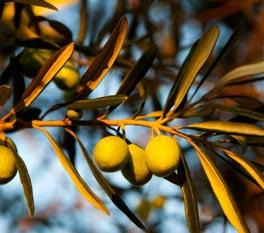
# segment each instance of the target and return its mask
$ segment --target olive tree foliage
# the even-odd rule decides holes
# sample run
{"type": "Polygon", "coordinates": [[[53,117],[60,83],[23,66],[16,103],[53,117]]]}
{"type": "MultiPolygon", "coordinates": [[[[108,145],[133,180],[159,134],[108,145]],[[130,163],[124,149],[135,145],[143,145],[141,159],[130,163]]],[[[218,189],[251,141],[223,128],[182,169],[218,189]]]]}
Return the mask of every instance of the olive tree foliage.
{"type": "MultiPolygon", "coordinates": [[[[222,65],[228,58],[227,53],[243,28],[245,21],[237,25],[230,37],[221,48],[215,49],[221,34],[219,27],[211,24],[189,48],[188,54],[182,64],[177,61],[180,41],[178,28],[184,21],[181,11],[184,7],[183,1],[117,1],[115,10],[109,20],[99,27],[94,21],[97,33],[89,32],[87,18],[95,12],[89,10],[86,0],[79,0],[80,18],[76,40],[71,30],[61,22],[51,19],[45,15],[37,14],[35,10],[36,6],[58,11],[52,1],[36,0],[9,0],[0,2],[0,10],[2,17],[1,27],[9,29],[9,35],[0,35],[1,43],[2,71],[0,81],[0,103],[1,109],[0,130],[1,142],[10,147],[10,138],[15,131],[32,128],[42,133],[49,142],[62,166],[84,199],[104,214],[110,215],[108,207],[81,176],[75,164],[75,156],[83,156],[91,172],[105,194],[138,228],[146,232],[155,232],[155,226],[147,222],[151,203],[146,201],[137,211],[126,204],[123,198],[123,192],[139,192],[140,188],[122,190],[110,183],[94,162],[92,154],[79,137],[80,132],[86,127],[102,133],[102,137],[108,135],[115,135],[124,139],[128,144],[131,143],[125,127],[146,128],[152,137],[159,135],[167,135],[179,141],[182,149],[178,166],[174,171],[159,178],[163,182],[170,182],[181,190],[185,211],[186,223],[190,232],[195,233],[203,231],[204,227],[199,216],[198,203],[202,201],[195,186],[199,177],[194,176],[187,155],[190,150],[194,151],[198,159],[210,186],[210,193],[214,195],[220,208],[219,215],[223,215],[237,231],[243,233],[250,232],[245,220],[244,211],[231,190],[232,186],[220,166],[230,165],[232,171],[256,186],[259,194],[264,190],[263,165],[253,160],[252,155],[258,154],[264,144],[263,113],[263,95],[258,95],[253,86],[255,82],[261,83],[264,70],[264,61],[259,60],[244,64],[231,67],[232,59],[227,66],[231,68],[226,72],[222,65]],[[44,110],[42,105],[32,107],[32,103],[37,100],[49,83],[54,82],[68,97],[62,102],[55,103],[44,110]],[[167,6],[171,10],[169,17],[171,28],[162,43],[157,35],[161,26],[152,19],[154,4],[161,4],[161,8],[167,6]],[[90,95],[97,89],[110,70],[117,70],[119,84],[114,94],[94,98],[90,95]],[[254,95],[249,97],[237,92],[233,96],[230,91],[234,87],[243,89],[247,84],[254,95]],[[61,143],[47,130],[51,127],[60,129],[66,143],[61,143]],[[68,90],[62,84],[67,84],[75,74],[81,79],[68,90]],[[5,21],[4,10],[11,6],[14,10],[11,20],[5,21]],[[49,114],[61,111],[65,116],[57,119],[49,119],[49,114]],[[163,85],[169,86],[167,93],[162,93],[166,101],[161,100],[160,94],[163,85]],[[51,51],[48,57],[43,58],[39,51],[45,50],[51,51]],[[86,38],[88,33],[97,34],[87,42],[86,38]],[[81,154],[75,155],[75,145],[80,148],[81,154]],[[24,52],[30,50],[34,53],[23,57],[24,52]],[[119,117],[115,112],[120,111],[127,117],[119,117]],[[79,70],[85,71],[79,77],[79,70]],[[66,68],[65,74],[58,75],[66,68]],[[11,43],[5,42],[8,36],[11,43]],[[218,71],[219,66],[225,73],[218,71]]],[[[16,163],[28,208],[29,215],[34,219],[34,194],[29,173],[21,155],[16,153],[16,163]]],[[[205,16],[201,13],[196,19],[205,22],[205,16]]]]}

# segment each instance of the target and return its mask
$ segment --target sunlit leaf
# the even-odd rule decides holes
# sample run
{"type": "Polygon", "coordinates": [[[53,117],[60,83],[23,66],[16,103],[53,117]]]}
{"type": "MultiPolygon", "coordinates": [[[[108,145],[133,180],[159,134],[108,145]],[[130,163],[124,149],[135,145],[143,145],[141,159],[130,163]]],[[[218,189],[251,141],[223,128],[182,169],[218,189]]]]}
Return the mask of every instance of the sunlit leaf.
{"type": "Polygon", "coordinates": [[[225,44],[216,58],[213,62],[208,69],[205,74],[199,82],[197,86],[190,99],[194,99],[193,98],[200,88],[205,81],[216,67],[218,67],[219,62],[221,62],[229,50],[232,49],[232,46],[237,38],[241,29],[244,24],[244,20],[242,19],[241,23],[238,25],[234,31],[231,36],[225,44]]]}
{"type": "Polygon", "coordinates": [[[181,189],[182,189],[183,198],[184,202],[186,219],[190,233],[199,233],[200,231],[199,219],[199,215],[196,197],[194,191],[193,184],[191,176],[188,165],[183,155],[181,157],[183,163],[185,174],[185,181],[181,189]]]}
{"type": "Polygon", "coordinates": [[[211,151],[211,152],[215,154],[225,162],[231,166],[233,170],[234,169],[238,172],[243,176],[253,183],[260,187],[258,183],[256,182],[254,178],[253,178],[249,175],[248,174],[243,168],[234,161],[231,159],[230,158],[228,159],[224,156],[219,153],[217,153],[214,149],[213,147],[211,151]]]}
{"type": "Polygon", "coordinates": [[[36,128],[42,132],[47,138],[50,142],[58,158],[65,170],[68,174],[75,185],[77,189],[83,197],[95,207],[102,211],[104,213],[109,215],[109,213],[103,202],[97,196],[88,186],[74,167],[57,143],[54,139],[50,134],[50,133],[43,128],[38,127],[34,127],[36,128]]]}
{"type": "Polygon", "coordinates": [[[209,181],[212,188],[224,213],[227,218],[229,221],[235,228],[239,233],[249,233],[249,230],[246,224],[241,215],[237,205],[234,199],[221,174],[216,167],[209,157],[200,149],[201,148],[191,141],[189,141],[192,145],[196,151],[198,155],[201,162],[203,168],[209,181]]]}
{"type": "Polygon", "coordinates": [[[249,173],[247,174],[250,174],[252,178],[254,178],[257,183],[259,184],[262,189],[264,189],[264,177],[263,173],[262,173],[257,169],[254,166],[251,162],[235,153],[229,150],[222,148],[220,148],[226,155],[235,161],[249,173]]]}
{"type": "Polygon", "coordinates": [[[30,177],[26,166],[22,158],[16,153],[13,154],[15,154],[16,164],[18,171],[21,183],[23,188],[24,194],[27,204],[28,211],[30,216],[33,216],[35,207],[34,206],[34,202],[33,191],[30,177]]]}
{"type": "Polygon", "coordinates": [[[119,195],[118,194],[107,181],[101,173],[97,168],[93,161],[90,157],[86,149],[81,141],[78,137],[72,130],[66,129],[65,130],[73,136],[79,145],[82,151],[82,155],[83,155],[91,170],[95,178],[100,185],[111,200],[129,219],[141,229],[145,232],[149,232],[148,231],[146,227],[142,221],[135,215],[123,201],[119,195]]]}
{"type": "Polygon", "coordinates": [[[70,29],[67,26],[60,22],[59,21],[50,19],[43,16],[35,16],[31,21],[29,25],[30,26],[34,25],[38,25],[39,22],[43,22],[44,21],[49,23],[50,27],[51,27],[60,34],[64,36],[65,39],[67,39],[67,41],[71,41],[72,39],[72,33],[70,29]]]}
{"type": "Polygon", "coordinates": [[[78,100],[72,103],[67,106],[70,109],[83,110],[100,108],[117,105],[123,103],[127,98],[127,96],[123,95],[113,95],[109,96],[101,97],[93,99],[78,100]]]}
{"type": "Polygon", "coordinates": [[[12,92],[12,90],[10,86],[6,85],[1,85],[0,88],[0,108],[8,101],[11,96],[12,92]]]}
{"type": "Polygon", "coordinates": [[[5,117],[7,118],[9,116],[29,106],[39,95],[44,89],[47,85],[52,79],[59,71],[70,57],[72,53],[74,48],[74,45],[75,44],[71,43],[64,47],[60,50],[54,55],[42,66],[37,75],[33,78],[31,82],[26,89],[21,99],[10,111],[5,117]]]}
{"type": "Polygon", "coordinates": [[[190,55],[185,62],[181,68],[174,84],[171,90],[168,98],[165,105],[165,110],[164,116],[173,104],[173,109],[175,112],[182,102],[187,93],[196,77],[198,73],[207,60],[213,49],[215,45],[219,35],[219,30],[217,27],[213,27],[208,31],[204,35],[196,44],[193,48],[190,55]]]}
{"type": "Polygon", "coordinates": [[[82,77],[77,91],[76,98],[79,99],[85,98],[86,96],[98,86],[105,76],[106,74],[112,66],[118,55],[122,47],[123,43],[125,39],[127,28],[127,19],[124,17],[122,17],[114,29],[110,37],[107,42],[97,56],[93,60],[89,67],[82,77]]]}
{"type": "Polygon", "coordinates": [[[245,135],[258,136],[263,137],[264,135],[264,130],[261,128],[251,124],[234,122],[224,121],[206,121],[208,122],[193,123],[182,128],[186,128],[199,130],[216,132],[221,133],[230,134],[245,135]]]}
{"type": "Polygon", "coordinates": [[[42,0],[5,0],[3,1],[9,2],[11,1],[20,3],[33,5],[42,7],[50,9],[55,10],[57,11],[58,9],[53,5],[46,1],[42,0]]]}
{"type": "Polygon", "coordinates": [[[211,91],[210,89],[208,94],[209,96],[221,90],[222,90],[222,88],[229,85],[234,84],[241,81],[250,79],[253,77],[247,77],[250,76],[262,74],[264,73],[264,61],[260,61],[262,62],[259,62],[247,65],[241,66],[229,72],[221,78],[211,91]]]}

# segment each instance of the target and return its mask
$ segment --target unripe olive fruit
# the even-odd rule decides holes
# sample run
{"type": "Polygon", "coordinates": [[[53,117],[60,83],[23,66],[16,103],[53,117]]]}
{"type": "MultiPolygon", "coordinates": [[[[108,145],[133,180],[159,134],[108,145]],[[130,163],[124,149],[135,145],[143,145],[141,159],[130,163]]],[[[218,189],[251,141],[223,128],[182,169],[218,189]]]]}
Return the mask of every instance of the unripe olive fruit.
{"type": "MultiPolygon", "coordinates": [[[[40,69],[42,65],[44,65],[51,56],[52,55],[52,51],[51,50],[43,49],[26,49],[22,51],[22,52],[19,56],[19,65],[22,72],[22,73],[31,78],[35,77],[40,69]]],[[[61,69],[56,75],[53,80],[58,87],[63,90],[66,91],[74,90],[78,86],[80,78],[80,75],[78,70],[71,61],[67,61],[63,67],[61,69]]]]}
{"type": "Polygon", "coordinates": [[[6,136],[4,140],[0,140],[0,145],[5,146],[9,148],[17,153],[18,152],[17,149],[16,145],[13,140],[9,137],[6,136]]]}
{"type": "Polygon", "coordinates": [[[56,85],[62,90],[66,91],[75,90],[79,84],[80,76],[79,72],[71,61],[67,61],[63,67],[57,74],[53,79],[56,85]]]}
{"type": "Polygon", "coordinates": [[[134,144],[131,144],[127,147],[129,147],[130,157],[128,161],[125,166],[121,169],[122,173],[127,180],[131,183],[136,186],[140,186],[145,184],[151,179],[152,175],[148,168],[146,164],[145,157],[145,150],[140,147],[139,146],[134,144]]]}
{"type": "Polygon", "coordinates": [[[68,109],[66,113],[67,117],[72,120],[77,120],[81,119],[83,115],[83,111],[79,110],[68,109]]]}
{"type": "Polygon", "coordinates": [[[27,48],[28,49],[24,49],[19,56],[19,65],[22,72],[22,73],[31,78],[32,78],[36,75],[43,64],[49,59],[52,54],[50,50],[45,49],[41,49],[27,48]]]}
{"type": "Polygon", "coordinates": [[[125,141],[119,137],[115,136],[109,136],[103,138],[99,140],[95,146],[93,153],[95,161],[98,166],[102,171],[111,172],[117,171],[121,169],[126,163],[128,160],[130,155],[129,152],[128,146],[125,141]]]}
{"type": "Polygon", "coordinates": [[[12,180],[15,177],[17,170],[15,158],[15,152],[11,149],[5,146],[0,145],[0,184],[5,184],[12,180]]]}
{"type": "Polygon", "coordinates": [[[176,141],[176,140],[168,136],[163,135],[159,135],[151,139],[148,143],[146,147],[146,162],[148,167],[151,172],[157,176],[159,176],[163,177],[168,175],[174,171],[177,167],[179,163],[180,159],[181,150],[179,145],[176,141]]]}

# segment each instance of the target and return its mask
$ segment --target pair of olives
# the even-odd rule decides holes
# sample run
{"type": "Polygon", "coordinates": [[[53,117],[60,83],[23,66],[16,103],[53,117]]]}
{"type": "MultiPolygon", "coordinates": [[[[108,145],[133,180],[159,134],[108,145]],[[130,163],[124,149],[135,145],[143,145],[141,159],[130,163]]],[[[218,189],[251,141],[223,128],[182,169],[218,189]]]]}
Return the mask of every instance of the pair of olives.
{"type": "Polygon", "coordinates": [[[129,145],[124,140],[116,136],[110,136],[103,138],[96,143],[93,153],[95,162],[102,171],[113,172],[121,170],[122,173],[127,180],[134,185],[138,186],[146,184],[151,178],[152,174],[162,177],[167,176],[175,170],[179,164],[181,151],[180,147],[176,140],[168,136],[160,135],[151,139],[146,146],[145,150],[134,143],[129,145]]]}
{"type": "Polygon", "coordinates": [[[6,138],[6,140],[2,141],[0,141],[0,185],[6,184],[7,183],[11,181],[15,176],[17,172],[16,159],[16,154],[15,154],[17,151],[16,147],[14,143],[10,138],[6,138]]]}
{"type": "MultiPolygon", "coordinates": [[[[23,74],[30,78],[32,78],[36,76],[42,65],[44,65],[47,61],[52,55],[52,51],[47,49],[43,49],[27,48],[29,49],[24,49],[19,56],[18,62],[21,70],[23,74]]],[[[53,79],[58,88],[59,88],[64,91],[70,91],[75,90],[79,83],[80,77],[79,71],[78,70],[71,61],[67,61],[60,71],[59,71],[53,79]]]]}

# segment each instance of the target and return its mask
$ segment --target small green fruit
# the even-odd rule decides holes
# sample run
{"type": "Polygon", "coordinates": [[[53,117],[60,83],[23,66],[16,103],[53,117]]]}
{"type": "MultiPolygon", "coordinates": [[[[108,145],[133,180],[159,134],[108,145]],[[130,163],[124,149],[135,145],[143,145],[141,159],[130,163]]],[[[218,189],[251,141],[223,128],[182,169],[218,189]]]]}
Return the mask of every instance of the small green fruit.
{"type": "Polygon", "coordinates": [[[129,147],[130,157],[128,161],[121,171],[125,178],[131,183],[136,186],[140,186],[145,184],[151,179],[152,175],[148,168],[146,164],[145,157],[145,150],[144,150],[140,147],[139,146],[134,144],[131,144],[127,147],[129,147]]]}
{"type": "Polygon", "coordinates": [[[5,184],[9,182],[15,177],[17,170],[15,156],[14,151],[7,147],[1,145],[0,148],[0,184],[5,184]]]}
{"type": "Polygon", "coordinates": [[[25,48],[19,56],[19,65],[21,70],[23,74],[30,78],[31,78],[35,77],[42,65],[49,59],[52,54],[50,50],[45,49],[41,49],[27,48],[26,50],[25,48]]]}
{"type": "MultiPolygon", "coordinates": [[[[52,55],[52,51],[51,50],[43,49],[24,49],[20,55],[19,56],[19,63],[20,69],[24,75],[25,75],[30,78],[32,78],[36,76],[42,65],[44,65],[52,55]]],[[[65,64],[53,79],[56,85],[62,90],[66,91],[70,91],[75,90],[79,83],[80,77],[79,71],[78,70],[71,61],[67,61],[65,64]]]]}
{"type": "Polygon", "coordinates": [[[79,72],[71,61],[67,61],[65,65],[63,67],[57,74],[54,78],[54,81],[58,88],[62,89],[60,90],[68,91],[75,90],[79,84],[80,76],[79,72]]]}
{"type": "Polygon", "coordinates": [[[81,119],[83,115],[83,111],[79,110],[68,109],[66,114],[69,119],[73,120],[77,120],[81,119]]]}
{"type": "Polygon", "coordinates": [[[162,135],[160,135],[150,140],[146,147],[146,162],[148,167],[151,172],[157,176],[159,176],[163,177],[168,175],[174,171],[177,167],[179,163],[180,159],[181,150],[179,145],[176,141],[176,140],[168,136],[162,135]]]}
{"type": "Polygon", "coordinates": [[[17,153],[18,151],[16,145],[13,140],[9,137],[5,136],[5,139],[4,140],[0,140],[0,145],[5,146],[9,148],[17,153]]]}
{"type": "Polygon", "coordinates": [[[128,146],[125,141],[119,137],[115,136],[109,136],[104,138],[103,138],[98,141],[94,149],[93,153],[95,161],[99,168],[103,171],[110,172],[114,172],[120,170],[127,162],[130,156],[128,146]]]}

